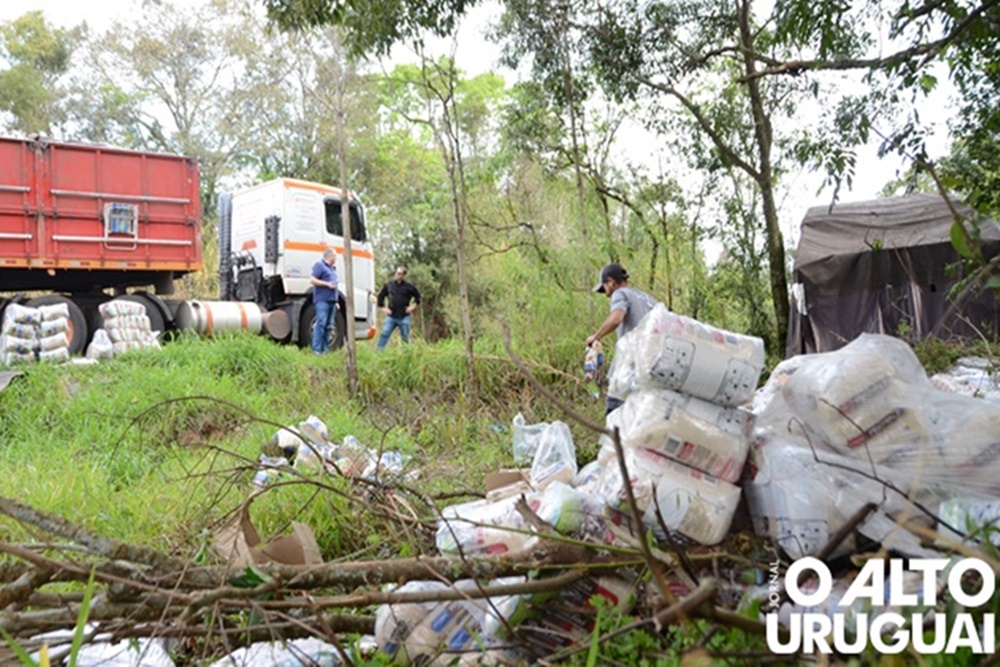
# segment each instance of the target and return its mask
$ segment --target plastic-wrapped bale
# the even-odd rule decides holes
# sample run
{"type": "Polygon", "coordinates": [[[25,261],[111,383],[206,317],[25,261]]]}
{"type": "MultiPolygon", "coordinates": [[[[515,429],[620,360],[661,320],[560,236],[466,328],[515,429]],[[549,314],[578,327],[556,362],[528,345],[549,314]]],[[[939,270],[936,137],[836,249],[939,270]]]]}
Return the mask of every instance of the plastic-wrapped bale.
{"type": "MultiPolygon", "coordinates": [[[[814,452],[797,444],[775,441],[754,452],[756,468],[755,476],[743,486],[755,529],[759,534],[768,535],[793,559],[817,554],[854,513],[871,501],[877,509],[857,527],[859,532],[891,549],[916,557],[929,557],[937,553],[921,546],[919,540],[897,523],[897,519],[919,518],[922,514],[906,495],[912,492],[907,475],[883,466],[876,466],[828,452],[814,452]]],[[[841,546],[841,552],[851,551],[851,544],[849,540],[841,546]]],[[[934,505],[930,497],[920,497],[920,503],[934,505]]]]}
{"type": "MultiPolygon", "coordinates": [[[[662,388],[687,394],[725,406],[736,406],[747,402],[752,398],[764,366],[765,355],[763,339],[722,330],[670,311],[662,304],[658,304],[643,319],[639,326],[622,339],[622,344],[631,347],[628,360],[611,371],[623,375],[611,381],[617,392],[612,394],[624,399],[623,391],[629,388],[662,388]]],[[[616,344],[616,356],[620,349],[616,344]]]]}
{"type": "Polygon", "coordinates": [[[903,341],[884,335],[864,334],[837,351],[805,356],[799,368],[783,383],[782,396],[808,436],[821,441],[843,454],[879,442],[900,443],[928,438],[929,426],[921,409],[908,409],[902,404],[906,396],[916,386],[930,386],[927,376],[911,348],[903,341]]]}
{"type": "MultiPolygon", "coordinates": [[[[919,413],[929,426],[927,438],[888,442],[883,439],[870,445],[864,455],[905,474],[914,486],[922,490],[948,496],[965,495],[1000,499],[1000,404],[967,396],[951,394],[923,386],[915,386],[901,403],[901,409],[911,413],[919,413]]],[[[854,452],[855,456],[862,457],[862,452],[854,452]]]]}
{"type": "Polygon", "coordinates": [[[35,361],[38,347],[38,331],[41,320],[41,315],[38,309],[17,304],[9,304],[4,311],[2,325],[0,332],[0,361],[5,365],[14,365],[28,363],[35,361]]]}
{"type": "Polygon", "coordinates": [[[1000,403],[1000,379],[995,364],[990,360],[979,357],[964,357],[959,359],[946,371],[933,375],[930,379],[935,388],[953,393],[957,393],[1000,403]]]}
{"type": "Polygon", "coordinates": [[[67,303],[59,303],[38,307],[41,318],[38,329],[39,340],[38,355],[40,361],[63,363],[69,361],[71,357],[69,349],[70,339],[69,309],[67,303]]]}
{"type": "Polygon", "coordinates": [[[436,546],[443,555],[457,555],[500,554],[523,549],[531,535],[530,531],[522,516],[514,507],[519,497],[511,496],[494,502],[482,500],[450,506],[443,509],[436,535],[436,546]]]}
{"type": "MultiPolygon", "coordinates": [[[[617,427],[624,447],[647,449],[728,482],[736,482],[740,478],[748,450],[752,414],[741,408],[727,407],[708,402],[698,398],[662,389],[639,390],[629,395],[622,406],[607,416],[608,429],[617,427]]],[[[613,444],[607,435],[601,437],[602,449],[609,448],[613,454],[613,444]]]]}
{"type": "Polygon", "coordinates": [[[802,365],[807,356],[799,355],[780,362],[773,370],[764,385],[754,394],[751,409],[754,416],[750,439],[751,447],[756,448],[764,446],[773,439],[785,442],[798,442],[803,445],[833,451],[826,443],[817,438],[811,438],[784,398],[783,390],[784,386],[792,376],[802,365]]]}
{"type": "Polygon", "coordinates": [[[840,350],[808,357],[783,386],[782,396],[811,444],[823,443],[844,456],[855,460],[854,469],[863,470],[872,462],[901,474],[908,488],[941,496],[970,495],[988,498],[1000,496],[1000,404],[934,389],[907,343],[884,336],[865,335],[840,350]]]}
{"type": "MultiPolygon", "coordinates": [[[[630,449],[623,452],[637,506],[643,513],[643,523],[654,528],[660,526],[656,515],[657,507],[666,527],[704,545],[714,545],[721,541],[727,534],[740,498],[740,488],[645,449],[630,449]]],[[[599,490],[611,509],[624,508],[627,502],[625,490],[618,464],[610,461],[604,464],[599,490]]]]}
{"type": "MultiPolygon", "coordinates": [[[[502,662],[490,656],[498,650],[483,630],[489,604],[486,600],[463,600],[404,603],[381,606],[376,613],[375,638],[381,650],[391,657],[395,664],[408,665],[459,665],[502,662]]],[[[399,593],[434,592],[450,589],[448,585],[438,581],[411,581],[395,590],[399,593]]],[[[476,589],[478,584],[470,580],[462,580],[454,583],[455,588],[476,589]]]]}
{"type": "Polygon", "coordinates": [[[149,318],[143,305],[135,302],[116,299],[99,305],[99,310],[103,318],[103,326],[112,342],[115,356],[128,351],[153,347],[158,349],[159,345],[156,332],[152,332],[149,318]]]}

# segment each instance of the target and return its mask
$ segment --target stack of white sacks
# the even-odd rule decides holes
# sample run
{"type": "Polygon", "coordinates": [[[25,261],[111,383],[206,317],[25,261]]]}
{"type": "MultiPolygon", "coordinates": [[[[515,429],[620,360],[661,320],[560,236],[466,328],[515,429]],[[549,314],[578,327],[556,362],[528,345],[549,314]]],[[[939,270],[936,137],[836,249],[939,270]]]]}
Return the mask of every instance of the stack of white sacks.
{"type": "Polygon", "coordinates": [[[92,350],[88,348],[88,358],[105,358],[118,355],[133,349],[140,349],[152,347],[159,348],[158,332],[152,332],[149,318],[143,305],[139,303],[118,299],[100,304],[99,310],[103,320],[103,329],[96,330],[92,344],[92,350]],[[107,341],[111,342],[111,355],[107,354],[107,341]]]}
{"type": "MultiPolygon", "coordinates": [[[[771,535],[792,559],[815,554],[853,513],[872,502],[878,509],[858,527],[861,533],[892,549],[914,557],[936,555],[899,524],[913,519],[954,538],[966,533],[968,519],[979,525],[1000,519],[1000,404],[935,388],[910,347],[900,339],[866,333],[837,351],[794,357],[779,364],[755,401],[756,418],[752,455],[755,475],[745,488],[757,531],[771,535]]],[[[851,549],[849,541],[841,549],[851,549]]]]}
{"type": "MultiPolygon", "coordinates": [[[[632,488],[646,528],[659,529],[658,509],[666,528],[693,541],[714,545],[726,535],[741,493],[735,482],[740,478],[749,444],[751,413],[741,406],[752,398],[765,361],[762,340],[726,332],[669,312],[661,303],[633,331],[618,341],[609,380],[612,394],[625,399],[624,405],[609,416],[608,426],[619,430],[632,488]]],[[[519,414],[514,420],[514,457],[533,461],[527,479],[489,493],[486,499],[444,508],[439,524],[436,543],[441,554],[471,556],[504,554],[530,548],[541,538],[516,504],[523,497],[529,509],[559,534],[596,544],[621,544],[630,522],[622,477],[612,441],[605,440],[598,459],[578,470],[572,434],[565,423],[527,425],[519,414]]],[[[635,582],[620,575],[584,577],[555,594],[511,595],[482,600],[384,605],[378,612],[375,637],[381,648],[399,662],[504,662],[531,661],[538,656],[511,654],[506,634],[515,628],[523,645],[538,646],[542,654],[585,639],[593,629],[594,614],[589,601],[595,593],[627,613],[634,603],[635,582]]],[[[439,582],[410,582],[400,591],[428,591],[445,586],[439,582]]],[[[633,547],[635,538],[624,540],[633,547]]]]}
{"type": "MultiPolygon", "coordinates": [[[[735,483],[740,479],[747,454],[753,415],[744,407],[753,397],[766,358],[762,339],[728,332],[671,312],[660,303],[643,320],[638,327],[617,343],[608,393],[625,399],[624,405],[607,416],[608,429],[618,429],[634,495],[647,525],[655,530],[661,528],[657,509],[665,527],[701,544],[716,544],[726,536],[741,495],[735,483]]],[[[625,511],[626,496],[612,440],[604,436],[597,463],[602,467],[597,492],[614,508],[625,511]]]]}
{"type": "Polygon", "coordinates": [[[69,310],[65,303],[40,306],[36,308],[11,303],[5,310],[0,338],[0,362],[6,365],[29,363],[36,360],[59,363],[69,361],[69,310]]]}

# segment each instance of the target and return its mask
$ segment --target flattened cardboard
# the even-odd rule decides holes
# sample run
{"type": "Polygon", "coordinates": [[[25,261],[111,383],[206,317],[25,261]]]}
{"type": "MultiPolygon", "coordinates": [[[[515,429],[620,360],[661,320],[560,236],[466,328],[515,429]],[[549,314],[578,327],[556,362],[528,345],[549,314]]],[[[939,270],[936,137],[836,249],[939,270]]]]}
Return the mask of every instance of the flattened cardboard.
{"type": "Polygon", "coordinates": [[[249,507],[245,505],[242,511],[213,535],[213,548],[222,560],[235,567],[244,567],[253,564],[277,563],[291,565],[317,565],[323,562],[321,554],[313,532],[308,525],[292,521],[292,533],[272,540],[266,544],[260,545],[261,539],[249,516],[249,507]]]}

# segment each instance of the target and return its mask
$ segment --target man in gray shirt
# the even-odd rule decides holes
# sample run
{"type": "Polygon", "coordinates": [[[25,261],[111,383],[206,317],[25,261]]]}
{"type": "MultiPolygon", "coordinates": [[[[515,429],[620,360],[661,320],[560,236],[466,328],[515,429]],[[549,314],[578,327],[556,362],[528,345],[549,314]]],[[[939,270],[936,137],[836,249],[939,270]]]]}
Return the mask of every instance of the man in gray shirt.
{"type": "MultiPolygon", "coordinates": [[[[586,341],[588,347],[617,328],[618,339],[634,329],[642,319],[657,303],[656,299],[644,292],[628,285],[628,273],[619,263],[612,263],[604,266],[600,274],[600,281],[594,288],[593,292],[604,293],[610,298],[610,313],[595,333],[589,336],[586,341]]],[[[624,402],[609,395],[606,402],[608,414],[624,402]]]]}

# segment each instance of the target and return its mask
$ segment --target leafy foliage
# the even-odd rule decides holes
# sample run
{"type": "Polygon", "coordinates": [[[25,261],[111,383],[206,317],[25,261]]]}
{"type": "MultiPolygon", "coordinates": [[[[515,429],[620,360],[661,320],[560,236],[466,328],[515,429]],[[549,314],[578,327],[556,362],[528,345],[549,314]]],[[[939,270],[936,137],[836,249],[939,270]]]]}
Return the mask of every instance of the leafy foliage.
{"type": "Polygon", "coordinates": [[[63,95],[63,79],[70,67],[70,60],[75,47],[85,34],[83,28],[65,29],[55,27],[48,22],[41,11],[31,11],[14,20],[0,24],[0,111],[9,114],[11,129],[25,134],[40,133],[49,134],[64,120],[63,95]]]}

